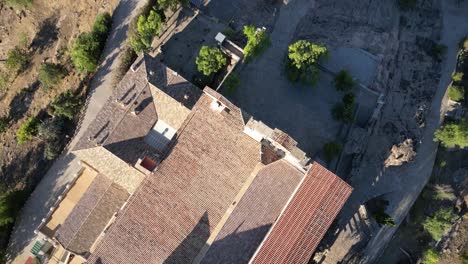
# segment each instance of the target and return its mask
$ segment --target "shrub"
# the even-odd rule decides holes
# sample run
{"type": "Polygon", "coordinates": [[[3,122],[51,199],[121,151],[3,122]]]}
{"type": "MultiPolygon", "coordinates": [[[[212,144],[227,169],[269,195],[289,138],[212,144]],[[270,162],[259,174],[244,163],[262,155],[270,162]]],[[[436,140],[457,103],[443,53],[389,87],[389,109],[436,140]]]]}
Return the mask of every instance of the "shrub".
{"type": "Polygon", "coordinates": [[[202,72],[204,75],[208,76],[219,71],[221,68],[227,64],[227,60],[222,51],[215,47],[202,46],[196,59],[196,63],[198,71],[202,72]]]}
{"type": "Polygon", "coordinates": [[[452,224],[452,220],[454,219],[454,215],[451,209],[445,208],[443,208],[436,212],[433,217],[427,217],[423,223],[424,228],[428,231],[431,236],[435,241],[439,241],[442,237],[450,228],[452,224]]]}
{"type": "Polygon", "coordinates": [[[324,155],[327,162],[331,162],[330,161],[341,153],[343,147],[340,143],[336,142],[329,142],[324,145],[324,155]]]}
{"type": "Polygon", "coordinates": [[[134,50],[138,53],[142,51],[147,51],[151,47],[152,41],[155,36],[159,35],[162,27],[163,20],[159,14],[154,10],[150,10],[148,16],[140,15],[138,18],[136,28],[136,34],[130,37],[130,44],[134,50]]]}
{"type": "Polygon", "coordinates": [[[72,47],[71,55],[73,64],[78,70],[88,72],[92,72],[96,71],[101,54],[104,48],[107,37],[110,30],[111,24],[111,17],[109,13],[105,13],[97,16],[94,24],[92,32],[80,34],[74,43],[72,47]]]}
{"type": "Polygon", "coordinates": [[[111,28],[112,18],[110,14],[106,12],[107,13],[98,14],[96,18],[92,28],[92,32],[99,41],[104,45],[105,42],[107,38],[109,32],[111,28]]]}
{"type": "Polygon", "coordinates": [[[439,261],[439,253],[433,249],[432,248],[427,250],[426,250],[423,255],[422,263],[425,264],[437,264],[439,261]]]}
{"type": "Polygon", "coordinates": [[[54,99],[51,103],[51,105],[54,111],[53,113],[56,117],[65,118],[72,120],[75,116],[79,109],[80,103],[79,99],[70,91],[61,94],[54,99]]]}
{"type": "Polygon", "coordinates": [[[8,226],[15,222],[16,216],[24,204],[27,199],[29,192],[25,190],[19,190],[15,191],[12,191],[2,195],[0,198],[0,227],[8,226]]]}
{"type": "Polygon", "coordinates": [[[0,92],[6,90],[7,87],[9,82],[9,77],[7,73],[5,72],[0,71],[0,92]]]}
{"type": "Polygon", "coordinates": [[[48,160],[53,160],[59,156],[61,152],[62,148],[62,146],[59,141],[51,141],[46,144],[44,151],[44,157],[48,160]]]}
{"type": "Polygon", "coordinates": [[[15,47],[15,48],[11,50],[7,53],[7,57],[5,63],[6,67],[11,71],[16,73],[24,70],[28,62],[28,54],[23,50],[18,47],[15,47]]]}
{"type": "Polygon", "coordinates": [[[59,64],[49,63],[44,63],[39,70],[38,78],[39,80],[45,88],[50,88],[59,84],[62,80],[68,73],[68,72],[63,66],[59,64]]]}
{"type": "Polygon", "coordinates": [[[18,8],[27,8],[31,6],[33,2],[33,0],[6,0],[5,2],[8,6],[18,8]]]}
{"type": "Polygon", "coordinates": [[[165,10],[169,9],[169,8],[174,11],[177,10],[178,5],[185,6],[187,5],[189,1],[187,0],[158,0],[158,3],[159,7],[165,10]]]}
{"type": "Polygon", "coordinates": [[[233,95],[241,83],[240,79],[238,75],[234,73],[231,73],[226,79],[223,84],[223,85],[226,89],[228,95],[233,95]]]}
{"type": "Polygon", "coordinates": [[[439,142],[445,147],[452,148],[458,146],[463,148],[468,146],[468,119],[464,118],[458,122],[445,124],[434,133],[434,141],[439,142]]]}
{"type": "Polygon", "coordinates": [[[461,101],[465,98],[464,97],[465,92],[464,87],[460,86],[452,85],[449,88],[448,93],[448,97],[452,100],[457,101],[461,101]]]}
{"type": "Polygon", "coordinates": [[[452,79],[454,82],[458,82],[462,81],[464,74],[463,72],[457,72],[452,75],[452,79]]]}
{"type": "Polygon", "coordinates": [[[259,56],[267,47],[271,45],[270,39],[265,29],[256,30],[253,25],[244,26],[243,33],[248,38],[247,44],[244,49],[245,59],[248,61],[253,57],[259,56]]]}
{"type": "Polygon", "coordinates": [[[4,133],[8,129],[9,125],[8,119],[4,117],[0,118],[0,134],[4,133]]]}
{"type": "Polygon", "coordinates": [[[43,122],[38,125],[38,131],[37,133],[40,138],[45,141],[59,141],[62,136],[63,127],[63,123],[52,119],[50,119],[43,122]]]}
{"type": "Polygon", "coordinates": [[[21,125],[16,134],[18,143],[21,144],[26,142],[32,139],[37,133],[39,122],[39,120],[33,117],[30,117],[26,122],[21,125]]]}
{"type": "Polygon", "coordinates": [[[79,71],[90,72],[95,72],[97,68],[101,52],[100,47],[102,46],[92,33],[83,33],[78,36],[72,47],[71,55],[73,64],[79,71]]]}
{"type": "Polygon", "coordinates": [[[460,260],[462,263],[463,264],[468,264],[468,249],[465,249],[460,256],[460,260]]]}
{"type": "Polygon", "coordinates": [[[440,60],[444,57],[447,52],[447,46],[442,44],[437,44],[435,45],[434,45],[431,52],[434,57],[440,60]]]}
{"type": "Polygon", "coordinates": [[[114,83],[116,83],[120,82],[135,60],[137,56],[133,48],[127,46],[122,53],[117,69],[117,74],[113,75],[115,76],[114,83]]]}
{"type": "Polygon", "coordinates": [[[373,201],[375,202],[374,203],[370,208],[370,212],[372,216],[376,221],[379,225],[395,226],[395,223],[392,217],[390,216],[385,212],[389,204],[390,203],[386,200],[382,199],[377,199],[373,201]]]}
{"type": "Polygon", "coordinates": [[[417,0],[398,0],[398,4],[401,10],[407,10],[411,9],[415,7],[417,3],[417,0]]]}
{"type": "Polygon", "coordinates": [[[346,123],[352,123],[354,119],[353,116],[353,111],[352,107],[348,107],[346,106],[342,103],[337,103],[332,109],[332,116],[335,120],[340,121],[346,123]]]}
{"type": "Polygon", "coordinates": [[[304,40],[300,40],[288,46],[288,64],[287,62],[288,78],[292,81],[297,81],[305,83],[312,85],[315,84],[318,79],[319,73],[317,66],[320,60],[326,57],[328,52],[326,47],[321,45],[315,44],[304,40]]]}
{"type": "Polygon", "coordinates": [[[449,185],[436,185],[434,186],[434,190],[435,196],[433,197],[437,200],[447,200],[452,201],[456,199],[453,188],[449,185]]]}
{"type": "Polygon", "coordinates": [[[345,70],[342,70],[335,76],[334,81],[334,82],[336,90],[341,91],[348,91],[352,90],[355,86],[356,84],[349,72],[345,70]]]}
{"type": "Polygon", "coordinates": [[[351,109],[354,105],[355,101],[355,95],[352,93],[347,93],[343,96],[342,101],[342,102],[345,106],[346,107],[351,107],[351,109]]]}

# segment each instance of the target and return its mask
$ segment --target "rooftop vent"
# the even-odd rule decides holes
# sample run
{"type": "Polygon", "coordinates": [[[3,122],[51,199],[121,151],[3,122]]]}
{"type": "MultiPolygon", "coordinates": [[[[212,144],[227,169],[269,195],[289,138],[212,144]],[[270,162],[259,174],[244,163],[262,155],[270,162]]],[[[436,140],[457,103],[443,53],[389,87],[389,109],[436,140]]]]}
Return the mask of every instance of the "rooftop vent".
{"type": "Polygon", "coordinates": [[[224,105],[220,102],[216,100],[212,100],[214,101],[210,104],[210,108],[215,111],[220,113],[221,112],[225,109],[225,105],[224,105]]]}

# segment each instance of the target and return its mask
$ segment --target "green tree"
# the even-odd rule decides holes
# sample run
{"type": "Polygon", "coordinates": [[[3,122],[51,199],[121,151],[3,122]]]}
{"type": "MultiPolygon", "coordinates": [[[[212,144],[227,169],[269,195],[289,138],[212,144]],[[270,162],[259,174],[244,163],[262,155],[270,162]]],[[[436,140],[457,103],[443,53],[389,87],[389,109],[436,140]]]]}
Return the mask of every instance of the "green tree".
{"type": "Polygon", "coordinates": [[[308,84],[313,85],[317,82],[319,74],[318,64],[323,58],[327,57],[328,52],[326,47],[321,45],[316,44],[303,40],[299,40],[289,46],[288,51],[288,64],[287,62],[288,78],[292,81],[297,81],[308,84]]]}
{"type": "Polygon", "coordinates": [[[450,208],[442,208],[435,213],[433,217],[427,217],[423,223],[424,229],[428,231],[431,236],[435,241],[439,241],[445,233],[449,230],[452,225],[452,222],[454,218],[454,214],[450,208]]]}
{"type": "Polygon", "coordinates": [[[161,9],[166,10],[170,8],[170,9],[174,11],[178,9],[176,8],[179,6],[185,6],[187,5],[189,1],[187,0],[157,0],[158,4],[161,9]]]}
{"type": "Polygon", "coordinates": [[[417,0],[398,0],[398,2],[400,9],[405,10],[413,9],[416,5],[417,4],[417,0]]]}
{"type": "Polygon", "coordinates": [[[62,148],[62,146],[59,141],[51,141],[46,144],[44,151],[44,157],[48,160],[53,160],[58,157],[61,152],[62,148]]]}
{"type": "Polygon", "coordinates": [[[74,43],[72,49],[71,53],[72,61],[74,65],[79,71],[90,72],[95,72],[97,68],[101,52],[100,48],[101,44],[95,37],[92,33],[81,33],[78,37],[74,43]]]}
{"type": "Polygon", "coordinates": [[[343,147],[340,143],[336,142],[329,142],[324,145],[324,155],[327,162],[329,162],[334,158],[340,154],[343,148],[343,147]]]}
{"type": "Polygon", "coordinates": [[[452,148],[458,146],[463,148],[468,146],[468,119],[464,118],[458,122],[450,123],[444,125],[435,132],[434,137],[435,135],[434,141],[439,142],[445,147],[452,148]]]}
{"type": "Polygon", "coordinates": [[[199,55],[196,60],[197,69],[205,75],[208,76],[219,71],[221,68],[227,64],[227,60],[222,51],[215,47],[203,46],[200,50],[199,55]]]}
{"type": "Polygon", "coordinates": [[[73,64],[78,70],[86,72],[95,72],[97,68],[102,51],[104,48],[107,37],[111,27],[112,18],[109,13],[98,14],[94,23],[92,32],[88,32],[80,34],[74,43],[72,47],[71,55],[73,64]]]}
{"type": "Polygon", "coordinates": [[[245,59],[248,61],[253,57],[259,56],[266,48],[271,45],[270,39],[265,29],[256,30],[253,25],[244,26],[243,31],[244,35],[248,38],[247,44],[244,48],[245,59]]]}
{"type": "Polygon", "coordinates": [[[37,133],[39,122],[38,118],[30,117],[26,122],[21,125],[16,134],[18,143],[21,144],[26,142],[32,139],[37,133]]]}
{"type": "Polygon", "coordinates": [[[65,118],[72,120],[75,116],[79,109],[80,105],[79,97],[78,99],[71,91],[68,91],[63,93],[58,96],[52,101],[51,106],[52,107],[54,111],[53,113],[56,117],[65,118]]]}
{"type": "Polygon", "coordinates": [[[464,74],[463,72],[455,72],[454,74],[453,72],[452,78],[453,82],[458,82],[462,81],[464,74]]]}
{"type": "Polygon", "coordinates": [[[437,264],[439,261],[440,257],[438,252],[431,248],[427,250],[426,250],[423,255],[422,263],[425,264],[437,264]]]}
{"type": "Polygon", "coordinates": [[[355,101],[355,95],[352,93],[347,93],[343,96],[342,101],[342,103],[347,107],[351,107],[351,109],[354,105],[355,101]]]}
{"type": "Polygon", "coordinates": [[[142,51],[147,51],[151,47],[152,41],[154,37],[159,35],[161,31],[163,19],[157,11],[153,9],[149,11],[147,16],[141,14],[138,18],[136,26],[136,32],[130,38],[130,44],[135,52],[139,53],[142,51]]]}
{"type": "Polygon", "coordinates": [[[110,14],[106,12],[107,13],[98,14],[93,25],[92,32],[102,45],[104,45],[111,27],[112,22],[112,18],[110,14]]]}
{"type": "Polygon", "coordinates": [[[59,64],[49,63],[44,63],[39,70],[38,78],[39,80],[46,89],[53,87],[59,84],[68,73],[68,72],[63,66],[59,64]]]}
{"type": "Polygon", "coordinates": [[[9,122],[7,118],[3,117],[1,117],[0,120],[0,134],[1,134],[7,131],[7,130],[9,126],[9,122]]]}
{"type": "Polygon", "coordinates": [[[10,225],[14,222],[17,215],[20,210],[24,204],[28,196],[28,192],[25,190],[18,190],[14,191],[11,191],[5,194],[0,197],[0,227],[5,227],[10,225]]]}
{"type": "Polygon", "coordinates": [[[37,133],[39,137],[40,138],[45,141],[58,141],[62,137],[63,127],[63,122],[51,119],[48,119],[38,125],[37,133]]]}
{"type": "Polygon", "coordinates": [[[336,90],[341,91],[348,91],[352,90],[355,86],[356,84],[349,72],[345,70],[342,70],[335,76],[334,81],[334,82],[336,90]]]}
{"type": "Polygon", "coordinates": [[[18,47],[15,47],[15,48],[11,50],[7,53],[7,57],[5,62],[6,68],[15,73],[23,71],[25,69],[29,59],[27,53],[23,50],[18,47]]]}
{"type": "Polygon", "coordinates": [[[460,260],[462,263],[463,264],[468,264],[468,249],[465,249],[460,256],[460,260]]]}
{"type": "Polygon", "coordinates": [[[448,93],[448,97],[452,100],[457,101],[461,101],[465,98],[464,97],[465,92],[464,87],[455,85],[451,85],[449,88],[448,93]]]}

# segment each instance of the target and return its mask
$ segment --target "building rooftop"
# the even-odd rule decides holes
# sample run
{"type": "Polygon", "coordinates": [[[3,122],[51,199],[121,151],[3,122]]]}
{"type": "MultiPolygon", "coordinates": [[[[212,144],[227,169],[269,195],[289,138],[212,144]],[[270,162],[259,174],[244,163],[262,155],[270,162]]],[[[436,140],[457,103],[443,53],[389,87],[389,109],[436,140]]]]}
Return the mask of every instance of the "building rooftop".
{"type": "Polygon", "coordinates": [[[93,255],[89,258],[89,263],[161,263],[165,261],[172,263],[187,263],[195,258],[235,197],[260,160],[260,143],[243,133],[244,124],[238,108],[225,109],[220,112],[212,109],[213,98],[205,93],[200,98],[187,119],[180,129],[175,145],[170,154],[153,174],[148,176],[131,199],[123,214],[112,227],[93,255]]]}
{"type": "Polygon", "coordinates": [[[91,247],[104,229],[112,217],[122,206],[129,196],[128,192],[108,178],[100,174],[98,174],[93,181],[62,225],[57,230],[55,237],[66,249],[80,255],[85,255],[89,254],[91,247]]]}
{"type": "Polygon", "coordinates": [[[201,263],[248,263],[248,262],[276,219],[301,180],[304,174],[284,160],[279,160],[268,165],[259,171],[246,192],[235,208],[205,255],[201,263]]]}
{"type": "Polygon", "coordinates": [[[308,263],[314,251],[353,190],[352,188],[338,177],[326,169],[316,162],[314,162],[307,172],[302,182],[283,212],[262,243],[253,258],[251,263],[257,264],[262,263],[308,263]]]}

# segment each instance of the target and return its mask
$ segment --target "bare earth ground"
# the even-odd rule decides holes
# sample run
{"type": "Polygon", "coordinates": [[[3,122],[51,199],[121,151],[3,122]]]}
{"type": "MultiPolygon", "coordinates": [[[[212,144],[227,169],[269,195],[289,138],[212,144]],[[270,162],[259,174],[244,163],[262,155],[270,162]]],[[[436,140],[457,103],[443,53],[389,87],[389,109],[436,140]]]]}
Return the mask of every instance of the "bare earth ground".
{"type": "MultiPolygon", "coordinates": [[[[8,252],[8,262],[23,264],[27,258],[31,254],[29,251],[35,241],[35,237],[34,231],[40,223],[42,218],[46,215],[49,209],[63,190],[65,186],[79,169],[78,159],[71,153],[65,152],[65,154],[56,160],[54,164],[36,188],[23,208],[17,222],[11,237],[8,252]]],[[[69,149],[73,147],[77,140],[97,114],[112,92],[113,84],[113,78],[112,73],[116,68],[120,49],[126,39],[126,35],[129,24],[138,9],[144,5],[146,1],[130,0],[122,0],[116,8],[114,12],[112,29],[102,56],[103,60],[90,85],[89,89],[90,93],[86,110],[79,129],[77,135],[71,143],[69,149]]]]}
{"type": "Polygon", "coordinates": [[[317,4],[316,13],[305,23],[311,23],[311,32],[300,35],[336,43],[350,43],[382,57],[382,63],[379,67],[374,87],[383,91],[386,95],[384,107],[376,122],[370,124],[370,135],[365,141],[367,146],[362,154],[355,156],[353,162],[354,166],[349,180],[355,191],[342,213],[342,219],[350,219],[338,224],[337,232],[329,237],[331,246],[328,253],[322,258],[322,263],[336,263],[345,258],[344,262],[359,259],[364,263],[374,263],[396,229],[391,227],[379,228],[356,211],[358,206],[371,198],[382,195],[390,202],[389,212],[398,225],[407,213],[430,176],[434,162],[437,145],[432,141],[433,133],[440,123],[444,111],[443,98],[455,65],[458,41],[467,32],[455,29],[466,27],[461,22],[466,23],[466,19],[459,20],[461,16],[467,19],[465,6],[454,8],[455,1],[419,1],[417,9],[408,12],[400,13],[394,3],[379,4],[375,1],[358,1],[353,8],[338,0],[331,3],[317,4]],[[392,145],[397,144],[410,137],[416,142],[417,155],[414,160],[399,167],[384,168],[383,161],[387,158],[392,145]],[[439,62],[431,52],[432,48],[439,40],[449,48],[443,61],[439,62]],[[377,18],[384,13],[394,21],[388,21],[377,18]],[[341,29],[337,21],[344,22],[341,29]],[[367,32],[358,30],[367,27],[367,32]],[[449,17],[459,17],[454,20],[449,17]]]}

